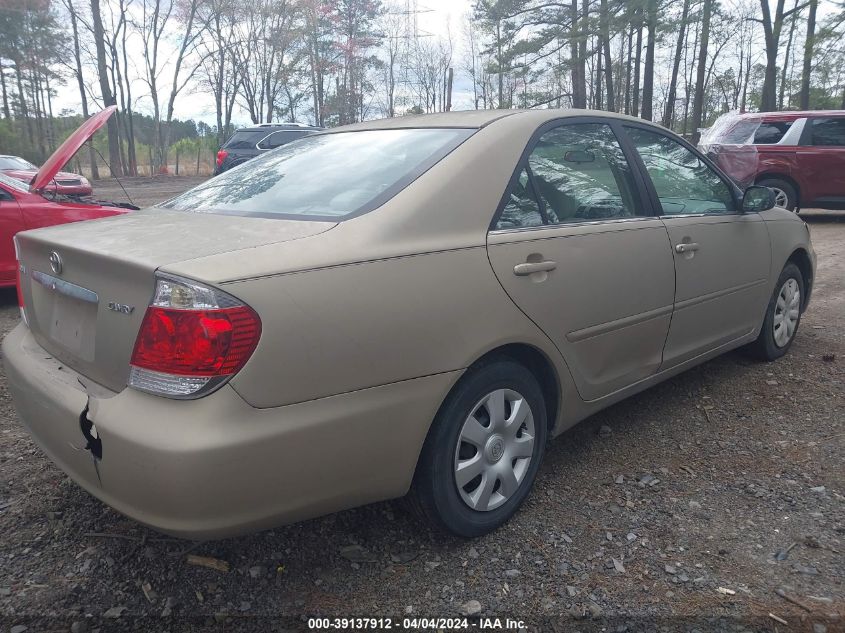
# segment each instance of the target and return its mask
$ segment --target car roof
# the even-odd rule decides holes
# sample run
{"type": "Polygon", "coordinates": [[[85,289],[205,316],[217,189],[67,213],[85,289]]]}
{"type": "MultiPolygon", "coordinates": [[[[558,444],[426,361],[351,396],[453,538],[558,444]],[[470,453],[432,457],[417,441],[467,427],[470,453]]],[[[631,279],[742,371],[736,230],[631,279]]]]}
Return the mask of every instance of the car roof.
{"type": "Polygon", "coordinates": [[[780,121],[793,121],[802,118],[824,116],[845,116],[845,110],[806,110],[804,111],[786,111],[745,113],[738,116],[743,120],[757,120],[777,122],[780,121]]]}
{"type": "Polygon", "coordinates": [[[264,131],[271,132],[281,130],[319,130],[324,128],[298,123],[263,123],[249,126],[235,130],[235,133],[245,131],[264,131]]]}
{"type": "Polygon", "coordinates": [[[547,109],[474,110],[404,116],[366,121],[327,130],[326,132],[388,129],[439,128],[481,128],[507,117],[515,117],[527,126],[535,126],[544,122],[563,118],[588,116],[606,118],[615,118],[639,123],[652,124],[649,121],[613,112],[582,109],[547,109]]]}

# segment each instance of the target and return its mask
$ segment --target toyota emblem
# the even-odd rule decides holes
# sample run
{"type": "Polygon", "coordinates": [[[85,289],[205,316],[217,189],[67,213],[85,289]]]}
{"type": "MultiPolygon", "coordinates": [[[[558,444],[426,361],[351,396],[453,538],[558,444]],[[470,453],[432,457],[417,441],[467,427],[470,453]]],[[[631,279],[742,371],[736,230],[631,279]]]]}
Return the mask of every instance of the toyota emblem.
{"type": "Polygon", "coordinates": [[[57,274],[61,274],[63,267],[63,263],[60,255],[54,251],[50,253],[49,260],[50,265],[53,273],[57,274]]]}

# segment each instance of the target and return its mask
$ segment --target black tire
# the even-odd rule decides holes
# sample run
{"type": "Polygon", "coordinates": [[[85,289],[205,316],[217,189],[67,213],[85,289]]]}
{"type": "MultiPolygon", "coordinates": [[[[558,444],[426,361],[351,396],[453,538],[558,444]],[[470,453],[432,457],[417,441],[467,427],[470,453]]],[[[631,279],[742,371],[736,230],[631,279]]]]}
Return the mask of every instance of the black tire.
{"type": "Polygon", "coordinates": [[[784,356],[791,346],[800,324],[801,312],[805,298],[805,288],[803,276],[797,266],[793,262],[788,262],[779,276],[767,307],[762,327],[757,339],[747,347],[747,351],[754,357],[764,361],[772,361],[784,356]],[[793,333],[784,345],[778,345],[775,339],[773,326],[778,298],[783,287],[791,279],[795,280],[800,291],[799,312],[793,333]]]}
{"type": "Polygon", "coordinates": [[[501,358],[472,369],[462,377],[446,399],[437,414],[422,449],[409,498],[410,505],[436,528],[463,537],[476,537],[489,533],[507,521],[519,508],[529,493],[544,454],[547,437],[547,419],[544,400],[540,386],[531,372],[522,365],[508,358],[501,358]],[[507,389],[518,393],[528,404],[533,417],[534,435],[533,451],[523,477],[515,491],[499,506],[491,510],[479,511],[472,508],[461,498],[455,478],[455,462],[460,434],[465,422],[485,396],[499,389],[507,389]]]}
{"type": "Polygon", "coordinates": [[[785,180],[777,178],[764,178],[756,184],[767,187],[775,190],[776,196],[778,191],[782,191],[786,198],[785,208],[789,210],[798,212],[799,200],[798,193],[794,186],[789,182],[785,180]]]}

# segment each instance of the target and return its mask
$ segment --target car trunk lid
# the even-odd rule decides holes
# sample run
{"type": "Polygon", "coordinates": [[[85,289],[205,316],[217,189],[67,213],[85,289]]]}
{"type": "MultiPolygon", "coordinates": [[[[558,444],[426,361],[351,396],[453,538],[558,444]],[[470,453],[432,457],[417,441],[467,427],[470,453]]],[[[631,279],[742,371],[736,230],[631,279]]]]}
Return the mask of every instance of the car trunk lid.
{"type": "Polygon", "coordinates": [[[155,287],[155,272],[160,266],[225,252],[241,250],[315,235],[336,226],[327,222],[313,222],[180,212],[153,209],[91,222],[69,224],[19,233],[16,239],[19,260],[25,271],[20,277],[27,322],[39,344],[50,354],[84,376],[113,391],[120,391],[126,385],[131,355],[140,325],[155,287]]]}

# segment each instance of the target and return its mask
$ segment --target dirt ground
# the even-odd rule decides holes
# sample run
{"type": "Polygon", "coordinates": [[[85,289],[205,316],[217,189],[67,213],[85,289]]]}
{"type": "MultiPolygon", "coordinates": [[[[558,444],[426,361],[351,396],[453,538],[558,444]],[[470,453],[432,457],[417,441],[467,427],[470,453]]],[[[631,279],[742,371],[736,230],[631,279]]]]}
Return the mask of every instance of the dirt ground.
{"type": "MultiPolygon", "coordinates": [[[[526,622],[529,631],[845,631],[845,388],[845,213],[807,212],[820,263],[812,301],[789,355],[774,364],[759,364],[738,353],[727,354],[594,416],[552,443],[527,504],[509,524],[483,539],[464,541],[431,533],[408,513],[401,501],[381,503],[245,537],[216,542],[191,543],[166,538],[114,512],[76,486],[44,456],[20,426],[0,374],[0,633],[31,631],[309,630],[305,616],[392,617],[394,629],[430,628],[401,618],[458,616],[467,610],[526,622]],[[188,564],[188,553],[226,562],[227,572],[188,564]]],[[[0,329],[4,334],[19,321],[14,291],[0,295],[0,329]]],[[[138,198],[148,202],[177,193],[171,178],[164,187],[148,186],[138,198]]]]}
{"type": "Polygon", "coordinates": [[[94,196],[98,199],[120,202],[130,202],[140,207],[150,206],[169,199],[183,192],[189,188],[206,180],[205,176],[195,177],[157,176],[153,178],[143,177],[126,177],[119,180],[110,179],[94,182],[94,196]]]}

